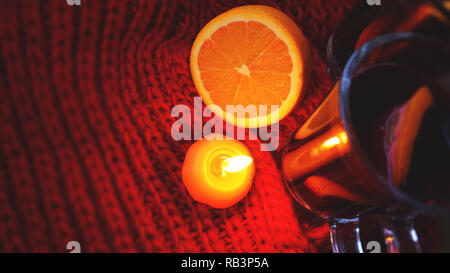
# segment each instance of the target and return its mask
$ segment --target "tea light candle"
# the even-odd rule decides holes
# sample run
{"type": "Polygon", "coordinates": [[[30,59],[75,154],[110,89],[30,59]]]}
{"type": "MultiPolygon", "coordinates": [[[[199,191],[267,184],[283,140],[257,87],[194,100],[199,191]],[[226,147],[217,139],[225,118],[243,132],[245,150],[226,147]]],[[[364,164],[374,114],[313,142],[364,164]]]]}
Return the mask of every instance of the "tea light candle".
{"type": "Polygon", "coordinates": [[[226,138],[220,135],[213,135],[202,139],[193,144],[187,152],[182,169],[182,179],[189,193],[194,200],[208,205],[215,208],[226,208],[235,204],[247,195],[251,187],[254,175],[255,169],[253,160],[249,151],[245,145],[238,141],[226,138]]]}

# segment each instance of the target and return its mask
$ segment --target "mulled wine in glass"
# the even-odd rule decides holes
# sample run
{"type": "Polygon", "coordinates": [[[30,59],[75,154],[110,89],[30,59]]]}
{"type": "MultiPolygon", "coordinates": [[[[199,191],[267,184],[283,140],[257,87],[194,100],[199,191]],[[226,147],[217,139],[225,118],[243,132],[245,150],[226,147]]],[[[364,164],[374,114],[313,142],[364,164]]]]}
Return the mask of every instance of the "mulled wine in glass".
{"type": "Polygon", "coordinates": [[[292,196],[302,205],[329,222],[334,252],[363,252],[359,234],[358,216],[363,212],[375,208],[381,209],[383,218],[382,225],[388,250],[395,252],[406,244],[404,234],[397,234],[393,228],[393,219],[401,219],[405,225],[406,239],[411,241],[412,248],[403,251],[419,251],[418,239],[410,220],[418,213],[433,215],[450,215],[450,173],[448,169],[450,165],[450,45],[438,39],[415,33],[394,33],[378,37],[362,46],[349,58],[342,76],[328,96],[310,118],[293,133],[288,144],[282,153],[281,167],[285,183],[292,196]]]}

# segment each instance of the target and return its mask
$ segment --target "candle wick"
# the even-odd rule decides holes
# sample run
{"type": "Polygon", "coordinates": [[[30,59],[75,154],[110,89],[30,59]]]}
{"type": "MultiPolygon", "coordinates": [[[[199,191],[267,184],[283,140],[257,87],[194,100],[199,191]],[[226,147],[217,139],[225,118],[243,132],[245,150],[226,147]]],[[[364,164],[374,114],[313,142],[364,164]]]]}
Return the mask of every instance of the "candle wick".
{"type": "Polygon", "coordinates": [[[222,169],[221,177],[225,177],[227,174],[227,172],[226,171],[222,169]]]}

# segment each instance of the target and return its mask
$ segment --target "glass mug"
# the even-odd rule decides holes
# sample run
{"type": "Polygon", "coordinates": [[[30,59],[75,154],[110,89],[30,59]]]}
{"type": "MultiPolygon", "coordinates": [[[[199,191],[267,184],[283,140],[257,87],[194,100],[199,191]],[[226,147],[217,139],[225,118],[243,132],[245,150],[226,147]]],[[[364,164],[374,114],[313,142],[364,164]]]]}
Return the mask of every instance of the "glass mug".
{"type": "Polygon", "coordinates": [[[329,65],[329,70],[331,75],[334,79],[338,79],[341,75],[344,67],[351,54],[363,44],[377,36],[391,32],[415,32],[420,33],[437,38],[450,43],[450,0],[397,0],[395,1],[384,1],[380,6],[373,6],[367,5],[366,1],[361,1],[355,6],[347,17],[339,24],[330,37],[327,46],[326,58],[329,65]]]}
{"type": "Polygon", "coordinates": [[[373,213],[380,221],[386,246],[389,252],[408,251],[421,251],[413,224],[414,215],[422,213],[435,217],[450,216],[450,210],[450,114],[450,45],[440,40],[416,33],[392,33],[378,37],[360,47],[350,58],[345,67],[341,78],[319,107],[291,136],[281,155],[281,170],[287,189],[296,201],[328,222],[334,252],[363,252],[359,231],[359,218],[362,213],[373,213]]]}

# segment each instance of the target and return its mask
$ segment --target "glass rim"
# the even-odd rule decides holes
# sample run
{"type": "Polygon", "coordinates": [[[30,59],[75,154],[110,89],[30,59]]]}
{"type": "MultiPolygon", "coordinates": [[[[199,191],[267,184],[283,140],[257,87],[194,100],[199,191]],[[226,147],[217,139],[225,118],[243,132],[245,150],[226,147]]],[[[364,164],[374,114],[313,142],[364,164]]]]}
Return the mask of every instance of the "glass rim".
{"type": "MultiPolygon", "coordinates": [[[[341,21],[333,31],[327,41],[325,56],[327,61],[331,76],[335,81],[341,76],[346,63],[348,62],[349,58],[344,61],[340,60],[337,53],[339,45],[338,44],[339,38],[345,30],[349,25],[354,24],[354,20],[358,18],[370,18],[375,15],[382,10],[382,6],[369,6],[365,4],[358,2],[349,13],[348,17],[341,21]]],[[[450,21],[450,10],[445,7],[444,3],[449,0],[427,0],[432,4],[450,21]]],[[[362,32],[368,25],[364,25],[361,29],[362,32]]],[[[389,2],[388,4],[398,4],[389,2]]],[[[416,5],[417,3],[420,1],[416,1],[416,5]]],[[[350,53],[349,57],[352,55],[350,53]]]]}

